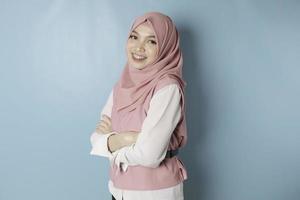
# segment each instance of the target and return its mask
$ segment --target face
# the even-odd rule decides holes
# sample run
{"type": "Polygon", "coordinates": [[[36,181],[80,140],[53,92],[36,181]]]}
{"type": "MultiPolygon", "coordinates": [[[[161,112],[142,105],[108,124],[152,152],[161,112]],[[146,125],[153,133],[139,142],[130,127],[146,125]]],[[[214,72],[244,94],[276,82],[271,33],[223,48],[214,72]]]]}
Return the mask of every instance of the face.
{"type": "Polygon", "coordinates": [[[141,69],[145,67],[147,64],[151,63],[156,59],[158,51],[157,39],[153,30],[150,26],[145,23],[141,24],[132,31],[128,39],[126,48],[128,61],[131,66],[137,69],[141,69]]]}

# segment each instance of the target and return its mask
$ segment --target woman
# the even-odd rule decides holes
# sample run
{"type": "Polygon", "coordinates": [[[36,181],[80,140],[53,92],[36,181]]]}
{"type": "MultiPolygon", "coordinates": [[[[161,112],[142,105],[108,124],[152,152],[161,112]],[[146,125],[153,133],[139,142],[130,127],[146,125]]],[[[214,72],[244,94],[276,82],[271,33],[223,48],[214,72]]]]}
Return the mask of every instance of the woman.
{"type": "Polygon", "coordinates": [[[120,78],[113,88],[101,113],[102,118],[94,132],[91,136],[92,150],[89,154],[108,157],[110,161],[110,178],[108,186],[113,199],[136,200],[184,200],[183,181],[187,179],[187,171],[177,155],[178,149],[187,143],[187,133],[185,115],[184,89],[186,84],[182,77],[182,70],[183,60],[181,51],[179,47],[179,34],[171,18],[159,12],[148,12],[136,19],[132,25],[129,32],[126,50],[128,59],[120,78]]]}

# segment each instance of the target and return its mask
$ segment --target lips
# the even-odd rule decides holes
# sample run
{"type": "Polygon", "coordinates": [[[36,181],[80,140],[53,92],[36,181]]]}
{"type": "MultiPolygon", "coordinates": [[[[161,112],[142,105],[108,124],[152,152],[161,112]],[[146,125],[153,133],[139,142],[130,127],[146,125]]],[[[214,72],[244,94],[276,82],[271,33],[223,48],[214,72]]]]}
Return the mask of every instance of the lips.
{"type": "Polygon", "coordinates": [[[141,61],[146,59],[148,57],[141,55],[137,55],[139,54],[132,53],[132,58],[137,61],[141,61]]]}

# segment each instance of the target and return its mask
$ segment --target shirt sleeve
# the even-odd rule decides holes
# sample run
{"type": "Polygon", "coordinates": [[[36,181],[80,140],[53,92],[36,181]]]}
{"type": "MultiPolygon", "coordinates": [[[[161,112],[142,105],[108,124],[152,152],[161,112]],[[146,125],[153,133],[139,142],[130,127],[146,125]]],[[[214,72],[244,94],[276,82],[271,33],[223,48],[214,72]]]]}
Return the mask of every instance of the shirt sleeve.
{"type": "MultiPolygon", "coordinates": [[[[113,155],[112,152],[110,152],[108,144],[108,137],[111,135],[116,134],[116,132],[112,132],[105,134],[106,133],[101,134],[94,131],[91,135],[90,137],[90,141],[92,146],[92,148],[90,152],[90,155],[100,156],[107,157],[111,159],[113,155]]],[[[110,117],[111,117],[112,108],[113,104],[113,90],[111,90],[110,94],[107,101],[102,110],[101,113],[100,117],[104,114],[110,117]]]]}
{"type": "Polygon", "coordinates": [[[148,167],[154,168],[158,167],[161,162],[165,157],[166,153],[168,149],[170,139],[173,132],[176,126],[180,119],[181,113],[181,108],[180,103],[181,95],[178,86],[175,84],[171,84],[158,90],[151,99],[147,115],[142,125],[141,131],[137,139],[136,143],[129,146],[124,147],[114,152],[112,160],[118,167],[123,169],[123,171],[126,171],[128,165],[140,165],[148,167]]]}

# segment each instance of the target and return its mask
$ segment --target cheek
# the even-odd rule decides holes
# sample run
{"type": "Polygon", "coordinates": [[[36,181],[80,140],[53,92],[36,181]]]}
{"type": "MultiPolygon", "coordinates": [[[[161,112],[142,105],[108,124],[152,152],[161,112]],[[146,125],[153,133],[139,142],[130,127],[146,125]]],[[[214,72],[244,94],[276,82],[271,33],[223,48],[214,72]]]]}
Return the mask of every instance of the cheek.
{"type": "Polygon", "coordinates": [[[153,47],[154,48],[149,48],[149,58],[153,59],[152,60],[156,58],[157,54],[157,48],[153,47]]]}
{"type": "Polygon", "coordinates": [[[131,53],[130,48],[127,47],[126,50],[126,56],[128,60],[131,60],[131,53]]]}
{"type": "Polygon", "coordinates": [[[128,56],[130,53],[130,49],[127,45],[126,50],[128,56]]]}
{"type": "Polygon", "coordinates": [[[127,42],[126,48],[128,52],[129,51],[133,48],[134,44],[131,42],[127,42]]]}

